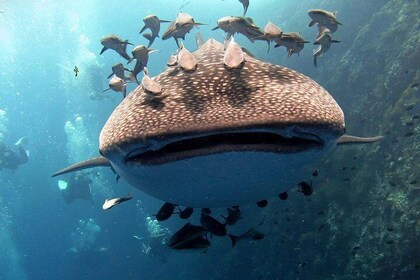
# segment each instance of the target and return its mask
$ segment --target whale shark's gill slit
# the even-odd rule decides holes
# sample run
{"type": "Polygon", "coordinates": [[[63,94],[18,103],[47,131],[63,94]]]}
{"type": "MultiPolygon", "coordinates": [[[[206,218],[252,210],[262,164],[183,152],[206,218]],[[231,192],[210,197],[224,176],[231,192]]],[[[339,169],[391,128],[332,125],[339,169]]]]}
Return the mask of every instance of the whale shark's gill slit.
{"type": "Polygon", "coordinates": [[[296,153],[311,149],[321,149],[324,144],[320,141],[296,137],[288,138],[282,136],[278,134],[266,132],[240,132],[238,133],[224,133],[186,139],[170,143],[155,151],[149,151],[136,154],[125,159],[126,164],[133,165],[153,165],[166,163],[172,161],[180,160],[193,157],[226,152],[253,152],[296,153]]]}

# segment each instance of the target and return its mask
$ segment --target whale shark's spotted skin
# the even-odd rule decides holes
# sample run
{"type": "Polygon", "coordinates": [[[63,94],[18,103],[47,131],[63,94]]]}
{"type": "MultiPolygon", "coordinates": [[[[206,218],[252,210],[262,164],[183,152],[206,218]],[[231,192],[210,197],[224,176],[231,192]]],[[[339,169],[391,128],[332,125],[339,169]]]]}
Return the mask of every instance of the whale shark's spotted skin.
{"type": "Polygon", "coordinates": [[[229,71],[224,68],[223,61],[224,48],[222,44],[210,38],[200,49],[193,53],[198,61],[198,68],[193,72],[187,73],[178,67],[168,69],[156,77],[155,81],[159,83],[167,97],[161,106],[146,102],[147,96],[141,87],[136,88],[118,107],[113,113],[104,127],[100,137],[100,151],[104,156],[116,146],[127,152],[126,147],[130,145],[139,145],[139,138],[146,143],[157,137],[164,138],[173,134],[191,134],[228,128],[247,128],[264,124],[283,126],[293,124],[305,126],[318,124],[323,127],[328,126],[329,133],[340,136],[344,131],[344,118],[343,113],[333,98],[320,86],[308,77],[287,68],[264,62],[246,55],[246,62],[243,68],[237,71],[229,71]]]}

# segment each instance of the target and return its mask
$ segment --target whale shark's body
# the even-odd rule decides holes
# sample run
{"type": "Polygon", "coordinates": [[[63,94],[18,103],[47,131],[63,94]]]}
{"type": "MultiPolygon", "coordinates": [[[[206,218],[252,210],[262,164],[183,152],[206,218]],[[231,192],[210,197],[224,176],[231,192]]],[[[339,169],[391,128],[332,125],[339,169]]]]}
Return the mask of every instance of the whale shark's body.
{"type": "Polygon", "coordinates": [[[194,71],[186,71],[178,66],[169,68],[153,79],[161,86],[164,99],[149,99],[144,87],[139,86],[119,104],[101,131],[99,142],[101,156],[69,167],[60,171],[56,175],[84,168],[102,165],[111,165],[116,172],[135,187],[157,198],[174,204],[195,207],[222,207],[260,201],[280,193],[297,185],[324,156],[338,144],[375,141],[381,138],[360,138],[345,135],[344,113],[326,90],[309,78],[295,71],[259,60],[244,53],[245,61],[236,69],[227,69],[224,64],[224,46],[211,38],[194,53],[198,65],[194,71]]]}

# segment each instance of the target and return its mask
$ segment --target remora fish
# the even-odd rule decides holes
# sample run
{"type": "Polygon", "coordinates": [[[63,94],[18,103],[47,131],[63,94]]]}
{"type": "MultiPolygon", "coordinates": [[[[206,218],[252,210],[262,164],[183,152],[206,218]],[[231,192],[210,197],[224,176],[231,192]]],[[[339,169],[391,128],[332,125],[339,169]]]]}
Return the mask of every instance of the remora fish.
{"type": "Polygon", "coordinates": [[[140,45],[135,47],[132,51],[133,58],[130,59],[127,63],[127,64],[133,62],[131,61],[136,60],[136,63],[134,69],[130,71],[135,78],[137,81],[137,76],[147,65],[149,57],[149,54],[155,51],[154,49],[150,49],[144,45],[140,45]]]}
{"type": "Polygon", "coordinates": [[[318,24],[319,31],[316,39],[314,43],[314,45],[319,45],[318,48],[317,48],[313,50],[314,62],[314,66],[317,66],[317,57],[320,57],[330,49],[331,43],[339,43],[340,41],[332,39],[332,34],[330,30],[326,27],[318,24]]]}
{"type": "Polygon", "coordinates": [[[289,186],[296,185],[312,171],[326,155],[338,145],[375,142],[383,137],[363,138],[345,135],[345,125],[343,112],[330,94],[313,80],[293,70],[261,61],[245,54],[246,65],[240,70],[228,71],[223,66],[224,45],[211,38],[193,53],[198,63],[197,70],[186,73],[179,66],[168,68],[153,79],[162,86],[162,93],[167,95],[162,107],[157,108],[149,101],[142,87],[138,87],[117,106],[100,133],[99,146],[101,156],[75,164],[56,172],[53,176],[97,166],[111,166],[121,177],[140,190],[159,199],[175,204],[198,208],[226,207],[259,201],[275,196],[280,192],[289,190],[289,186]]]}
{"type": "Polygon", "coordinates": [[[196,23],[193,17],[185,13],[179,13],[177,17],[170,25],[163,35],[161,39],[166,40],[170,38],[174,38],[179,48],[179,44],[178,39],[182,39],[185,40],[185,35],[190,32],[193,28],[200,25],[205,25],[201,23],[196,23]]]}
{"type": "Polygon", "coordinates": [[[255,40],[265,40],[263,37],[264,33],[259,27],[255,25],[252,19],[248,17],[226,16],[227,17],[220,18],[217,22],[217,26],[211,30],[221,29],[227,33],[226,40],[229,40],[235,33],[239,33],[245,36],[252,42],[255,40]]]}
{"type": "Polygon", "coordinates": [[[127,195],[129,196],[116,198],[110,199],[106,199],[102,207],[104,209],[102,210],[107,210],[115,206],[116,205],[121,203],[132,199],[133,197],[133,195],[131,193],[127,195]]]}
{"type": "Polygon", "coordinates": [[[126,95],[126,84],[124,80],[118,77],[114,74],[113,78],[109,81],[109,88],[102,91],[104,92],[111,89],[116,92],[119,92],[123,93],[123,96],[125,99],[126,95]]]}
{"type": "Polygon", "coordinates": [[[328,28],[332,33],[336,32],[338,25],[342,24],[337,20],[336,15],[336,13],[332,13],[325,10],[319,9],[312,9],[308,11],[308,14],[311,18],[312,19],[310,23],[309,22],[309,27],[311,27],[317,23],[328,28]]]}
{"type": "Polygon", "coordinates": [[[150,47],[154,41],[156,37],[159,37],[160,25],[162,23],[167,23],[171,21],[164,20],[160,20],[156,15],[152,14],[147,16],[143,19],[144,24],[145,24],[143,28],[141,29],[139,33],[143,33],[146,29],[150,29],[152,33],[145,34],[142,36],[149,40],[148,48],[149,47],[150,47]]]}
{"type": "Polygon", "coordinates": [[[123,41],[116,35],[110,35],[103,37],[100,41],[103,46],[103,47],[100,53],[101,54],[107,50],[108,49],[112,49],[116,51],[116,52],[127,60],[131,59],[129,55],[127,54],[126,49],[128,44],[131,45],[134,45],[130,43],[129,44],[128,40],[123,41]]]}
{"type": "Polygon", "coordinates": [[[135,79],[132,75],[128,76],[125,75],[125,71],[131,72],[130,71],[130,70],[124,67],[122,63],[118,63],[112,66],[112,73],[107,77],[108,79],[115,75],[119,78],[125,81],[135,81],[135,79]]]}
{"type": "Polygon", "coordinates": [[[267,53],[269,52],[270,46],[271,41],[274,41],[281,38],[283,33],[281,29],[276,25],[269,21],[266,25],[264,29],[264,35],[260,37],[264,39],[267,41],[268,45],[267,53]]]}
{"type": "Polygon", "coordinates": [[[289,57],[295,53],[299,55],[300,51],[304,48],[304,44],[309,42],[304,40],[300,34],[296,32],[292,32],[288,33],[283,33],[281,38],[275,40],[276,43],[275,48],[282,46],[286,47],[288,53],[288,57],[289,57]]]}

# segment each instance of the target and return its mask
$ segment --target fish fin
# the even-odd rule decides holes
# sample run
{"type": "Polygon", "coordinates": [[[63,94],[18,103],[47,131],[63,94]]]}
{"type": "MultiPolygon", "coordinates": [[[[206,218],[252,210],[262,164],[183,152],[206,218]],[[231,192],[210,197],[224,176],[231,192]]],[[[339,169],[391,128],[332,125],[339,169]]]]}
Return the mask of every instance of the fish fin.
{"type": "Polygon", "coordinates": [[[147,28],[146,24],[140,31],[139,34],[140,34],[146,30],[147,28]]]}
{"type": "Polygon", "coordinates": [[[217,26],[212,29],[210,30],[212,31],[216,30],[220,28],[221,27],[217,26]]]}
{"type": "Polygon", "coordinates": [[[290,48],[286,51],[288,51],[288,58],[290,58],[293,53],[291,48],[290,48]]]}
{"type": "Polygon", "coordinates": [[[277,44],[273,47],[276,48],[277,48],[281,46],[280,44],[277,44]]]}
{"type": "Polygon", "coordinates": [[[234,235],[230,234],[228,234],[230,239],[231,239],[232,245],[232,249],[234,247],[238,239],[238,237],[234,235]]]}
{"type": "Polygon", "coordinates": [[[122,41],[121,44],[125,45],[125,49],[127,45],[135,45],[131,43],[127,40],[124,41],[122,41]]]}
{"type": "Polygon", "coordinates": [[[342,41],[336,40],[332,40],[331,43],[340,43],[342,41]]]}
{"type": "Polygon", "coordinates": [[[156,38],[152,35],[154,34],[148,33],[147,34],[143,34],[143,37],[147,39],[149,41],[148,48],[151,46],[155,39],[156,38]]]}
{"type": "MultiPolygon", "coordinates": [[[[314,61],[313,59],[314,63],[314,66],[317,67],[317,57],[318,56],[314,55],[314,61]]],[[[314,51],[315,51],[315,50],[314,49],[314,51]]]]}
{"type": "Polygon", "coordinates": [[[132,71],[131,69],[130,74],[133,78],[137,84],[140,84],[138,80],[136,75],[135,74],[133,70],[132,71]]]}
{"type": "Polygon", "coordinates": [[[195,22],[194,25],[197,29],[198,27],[199,26],[204,25],[208,25],[204,23],[199,23],[195,22]]]}
{"type": "Polygon", "coordinates": [[[134,59],[135,58],[130,58],[127,62],[127,64],[131,63],[134,59]]]}
{"type": "Polygon", "coordinates": [[[111,73],[107,78],[107,79],[111,78],[114,74],[115,73],[111,73]]]}
{"type": "Polygon", "coordinates": [[[249,56],[255,58],[255,54],[254,56],[247,48],[243,47],[241,47],[242,51],[249,56]]]}
{"type": "Polygon", "coordinates": [[[246,14],[248,9],[248,5],[247,7],[244,3],[243,8],[244,6],[244,11],[243,16],[245,17],[246,14]]]}
{"type": "Polygon", "coordinates": [[[270,45],[271,41],[269,40],[267,40],[268,45],[267,49],[267,53],[269,53],[270,47],[270,45]]]}
{"type": "Polygon", "coordinates": [[[109,160],[102,156],[92,158],[72,165],[63,169],[60,170],[54,173],[52,176],[53,177],[67,173],[85,169],[102,166],[111,166],[109,160]]]}
{"type": "Polygon", "coordinates": [[[316,41],[312,44],[315,45],[319,45],[321,44],[317,41],[316,41]]]}
{"type": "Polygon", "coordinates": [[[179,42],[177,38],[174,38],[178,47],[179,49],[180,47],[179,42]]]}
{"type": "Polygon", "coordinates": [[[100,53],[100,55],[108,49],[107,47],[103,47],[100,53]]]}
{"type": "Polygon", "coordinates": [[[204,43],[202,35],[200,32],[197,32],[196,34],[196,38],[197,48],[201,48],[201,47],[204,43]]]}
{"type": "Polygon", "coordinates": [[[311,20],[309,24],[309,27],[311,27],[315,25],[317,23],[313,20],[311,20]]]}
{"type": "Polygon", "coordinates": [[[337,145],[352,144],[356,144],[371,143],[379,141],[383,138],[383,136],[367,137],[360,137],[344,134],[346,135],[341,136],[337,141],[337,145]]]}

